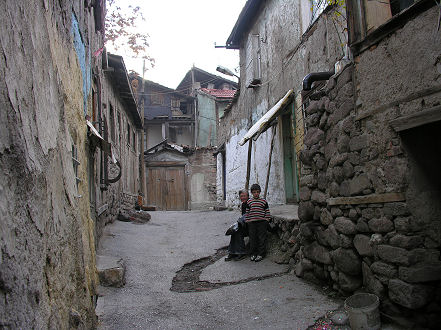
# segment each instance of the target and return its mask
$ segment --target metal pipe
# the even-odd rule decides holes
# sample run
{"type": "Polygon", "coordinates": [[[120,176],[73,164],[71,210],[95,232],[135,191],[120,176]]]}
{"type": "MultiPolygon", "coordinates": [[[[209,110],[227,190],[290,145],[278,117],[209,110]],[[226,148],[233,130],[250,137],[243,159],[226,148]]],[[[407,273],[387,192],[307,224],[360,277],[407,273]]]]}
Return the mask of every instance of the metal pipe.
{"type": "Polygon", "coordinates": [[[335,72],[334,68],[332,71],[324,72],[316,72],[310,73],[304,77],[303,82],[303,91],[307,91],[311,90],[312,83],[316,81],[327,80],[336,73],[335,72]]]}

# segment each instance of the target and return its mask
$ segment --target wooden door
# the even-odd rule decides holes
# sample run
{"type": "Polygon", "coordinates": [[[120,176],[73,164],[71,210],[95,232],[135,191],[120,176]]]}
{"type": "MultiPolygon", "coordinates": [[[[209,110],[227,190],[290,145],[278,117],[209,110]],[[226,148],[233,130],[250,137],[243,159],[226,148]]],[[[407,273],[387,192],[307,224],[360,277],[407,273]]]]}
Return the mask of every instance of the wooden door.
{"type": "Polygon", "coordinates": [[[165,169],[166,193],[166,199],[165,203],[166,207],[166,210],[185,210],[185,194],[186,196],[184,177],[184,167],[170,167],[165,169]]]}
{"type": "Polygon", "coordinates": [[[175,167],[149,167],[147,170],[147,201],[148,205],[154,205],[159,210],[186,210],[186,203],[187,199],[186,197],[185,174],[184,166],[177,166],[175,167]]]}

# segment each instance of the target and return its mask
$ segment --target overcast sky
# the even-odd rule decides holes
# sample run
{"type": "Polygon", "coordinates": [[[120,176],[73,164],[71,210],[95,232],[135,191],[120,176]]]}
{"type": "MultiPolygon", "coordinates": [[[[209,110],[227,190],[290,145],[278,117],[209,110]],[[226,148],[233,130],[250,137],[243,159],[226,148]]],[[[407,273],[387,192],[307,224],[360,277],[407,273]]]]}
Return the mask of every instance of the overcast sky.
{"type": "MultiPolygon", "coordinates": [[[[224,0],[220,1],[208,0],[132,0],[128,1],[118,0],[123,7],[127,3],[140,6],[145,19],[138,27],[142,31],[147,32],[150,36],[150,44],[149,55],[155,59],[155,67],[146,71],[144,78],[168,87],[175,89],[193,65],[206,71],[222,76],[221,73],[216,72],[216,66],[221,65],[233,70],[239,66],[238,51],[221,48],[214,49],[214,43],[224,46],[244,5],[247,0],[224,0]]],[[[108,50],[123,56],[127,68],[142,74],[142,60],[130,58],[122,49],[116,51],[108,50]]],[[[235,80],[233,77],[223,77],[235,80]]]]}

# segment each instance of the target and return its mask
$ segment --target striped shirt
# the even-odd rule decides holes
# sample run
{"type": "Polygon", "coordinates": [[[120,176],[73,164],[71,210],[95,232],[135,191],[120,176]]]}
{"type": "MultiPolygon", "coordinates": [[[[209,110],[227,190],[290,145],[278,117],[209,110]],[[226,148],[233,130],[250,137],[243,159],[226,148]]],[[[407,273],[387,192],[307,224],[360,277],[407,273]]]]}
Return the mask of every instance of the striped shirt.
{"type": "Polygon", "coordinates": [[[267,201],[263,199],[258,198],[260,199],[250,198],[246,203],[246,221],[249,222],[256,221],[269,220],[270,215],[269,208],[267,201]]]}

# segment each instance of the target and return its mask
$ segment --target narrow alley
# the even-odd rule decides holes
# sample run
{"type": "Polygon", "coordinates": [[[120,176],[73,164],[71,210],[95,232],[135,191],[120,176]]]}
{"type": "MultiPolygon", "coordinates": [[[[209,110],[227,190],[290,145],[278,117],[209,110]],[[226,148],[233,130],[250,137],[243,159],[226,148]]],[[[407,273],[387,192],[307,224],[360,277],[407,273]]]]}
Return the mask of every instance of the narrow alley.
{"type": "Polygon", "coordinates": [[[207,287],[196,288],[193,292],[177,292],[171,290],[173,280],[176,274],[184,265],[199,259],[216,255],[217,251],[228,244],[229,236],[224,235],[226,228],[233,222],[237,215],[235,211],[193,211],[189,212],[151,212],[152,219],[144,225],[118,221],[106,227],[98,252],[99,256],[109,256],[123,259],[126,269],[125,286],[120,288],[100,287],[97,306],[98,324],[99,329],[279,329],[305,329],[328,311],[337,309],[343,302],[329,298],[321,292],[320,287],[316,287],[288,272],[288,266],[273,263],[271,255],[259,263],[252,262],[247,258],[239,261],[225,262],[222,253],[213,259],[195,280],[206,281],[213,284],[229,282],[228,285],[214,289],[207,287]]]}

